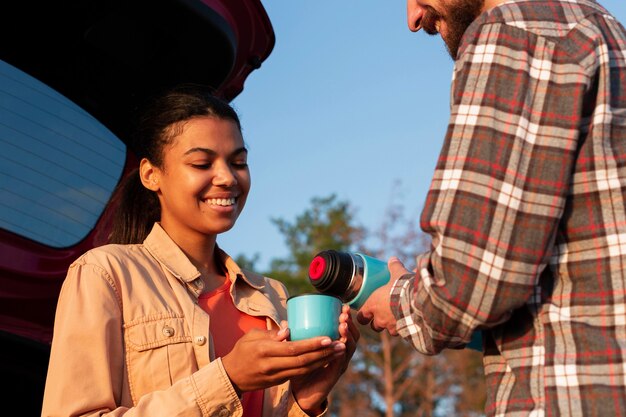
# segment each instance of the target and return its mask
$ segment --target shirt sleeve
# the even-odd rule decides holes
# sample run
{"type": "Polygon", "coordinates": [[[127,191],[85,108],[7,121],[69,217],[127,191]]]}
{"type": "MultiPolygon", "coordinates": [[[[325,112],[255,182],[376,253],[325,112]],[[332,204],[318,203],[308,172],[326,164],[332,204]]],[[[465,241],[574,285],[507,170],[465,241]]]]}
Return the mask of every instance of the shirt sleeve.
{"type": "Polygon", "coordinates": [[[589,85],[589,80],[575,62],[568,60],[567,52],[548,39],[536,36],[520,28],[502,24],[478,24],[474,22],[466,32],[454,72],[451,96],[451,114],[446,136],[421,218],[421,228],[432,237],[431,250],[417,258],[417,276],[406,276],[398,281],[392,291],[392,308],[398,320],[397,331],[423,353],[434,354],[447,347],[461,347],[469,342],[474,329],[492,327],[506,320],[514,310],[529,302],[537,290],[539,276],[549,262],[560,219],[563,214],[576,154],[582,108],[582,98],[589,85]]]}

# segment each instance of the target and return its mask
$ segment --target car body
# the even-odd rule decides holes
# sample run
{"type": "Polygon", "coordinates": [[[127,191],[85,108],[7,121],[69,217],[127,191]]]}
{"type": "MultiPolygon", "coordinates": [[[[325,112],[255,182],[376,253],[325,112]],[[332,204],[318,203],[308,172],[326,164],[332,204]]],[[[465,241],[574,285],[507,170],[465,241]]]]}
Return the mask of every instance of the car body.
{"type": "Polygon", "coordinates": [[[47,2],[37,0],[33,2],[6,2],[2,7],[0,59],[0,344],[3,355],[0,368],[10,388],[2,393],[6,400],[20,405],[20,416],[39,415],[58,294],[70,263],[88,249],[106,242],[111,213],[105,209],[114,187],[137,163],[128,145],[131,115],[134,108],[153,93],[179,83],[196,83],[213,87],[217,95],[230,101],[243,90],[244,81],[271,53],[275,40],[272,26],[260,0],[128,0],[124,1],[78,0],[47,2]]]}

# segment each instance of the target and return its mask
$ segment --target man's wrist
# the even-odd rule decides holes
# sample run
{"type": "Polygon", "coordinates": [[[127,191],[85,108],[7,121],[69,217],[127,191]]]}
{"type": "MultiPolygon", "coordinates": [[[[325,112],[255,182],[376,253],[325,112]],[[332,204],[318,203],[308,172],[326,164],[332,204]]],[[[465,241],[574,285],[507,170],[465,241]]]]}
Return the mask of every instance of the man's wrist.
{"type": "Polygon", "coordinates": [[[407,282],[415,279],[415,273],[408,273],[401,276],[392,286],[390,292],[390,307],[393,314],[396,319],[400,318],[401,314],[401,300],[403,296],[403,293],[407,287],[407,282]]]}

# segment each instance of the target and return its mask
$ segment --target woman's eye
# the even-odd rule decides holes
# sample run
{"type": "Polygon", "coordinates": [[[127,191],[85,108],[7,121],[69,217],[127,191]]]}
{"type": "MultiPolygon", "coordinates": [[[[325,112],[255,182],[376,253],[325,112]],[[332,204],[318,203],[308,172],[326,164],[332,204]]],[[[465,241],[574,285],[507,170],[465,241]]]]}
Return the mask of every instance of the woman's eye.
{"type": "Polygon", "coordinates": [[[232,162],[232,165],[237,168],[244,168],[248,166],[248,165],[247,161],[236,161],[232,162]]]}
{"type": "Polygon", "coordinates": [[[198,169],[208,169],[213,165],[210,163],[195,163],[190,165],[193,166],[191,167],[198,169]]]}

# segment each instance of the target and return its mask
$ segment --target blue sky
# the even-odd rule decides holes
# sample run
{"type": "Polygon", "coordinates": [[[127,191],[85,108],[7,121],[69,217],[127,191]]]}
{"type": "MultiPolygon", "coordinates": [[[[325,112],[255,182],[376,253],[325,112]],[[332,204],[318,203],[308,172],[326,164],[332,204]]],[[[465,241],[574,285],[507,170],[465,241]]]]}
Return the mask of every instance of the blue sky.
{"type": "MultiPolygon", "coordinates": [[[[235,227],[218,238],[219,244],[232,255],[260,256],[257,269],[262,271],[272,258],[283,257],[288,253],[282,237],[270,219],[281,218],[290,221],[309,207],[311,198],[336,194],[340,199],[349,201],[356,211],[356,220],[372,231],[382,223],[395,182],[401,181],[402,201],[409,215],[419,217],[445,132],[449,113],[449,88],[453,64],[440,38],[407,30],[405,1],[399,0],[267,0],[263,3],[274,28],[276,39],[274,50],[259,70],[252,73],[245,83],[243,92],[232,102],[242,120],[244,137],[249,148],[249,161],[252,174],[252,188],[246,207],[235,227]]],[[[626,2],[622,0],[605,0],[602,4],[622,22],[626,22],[626,2]]]]}

